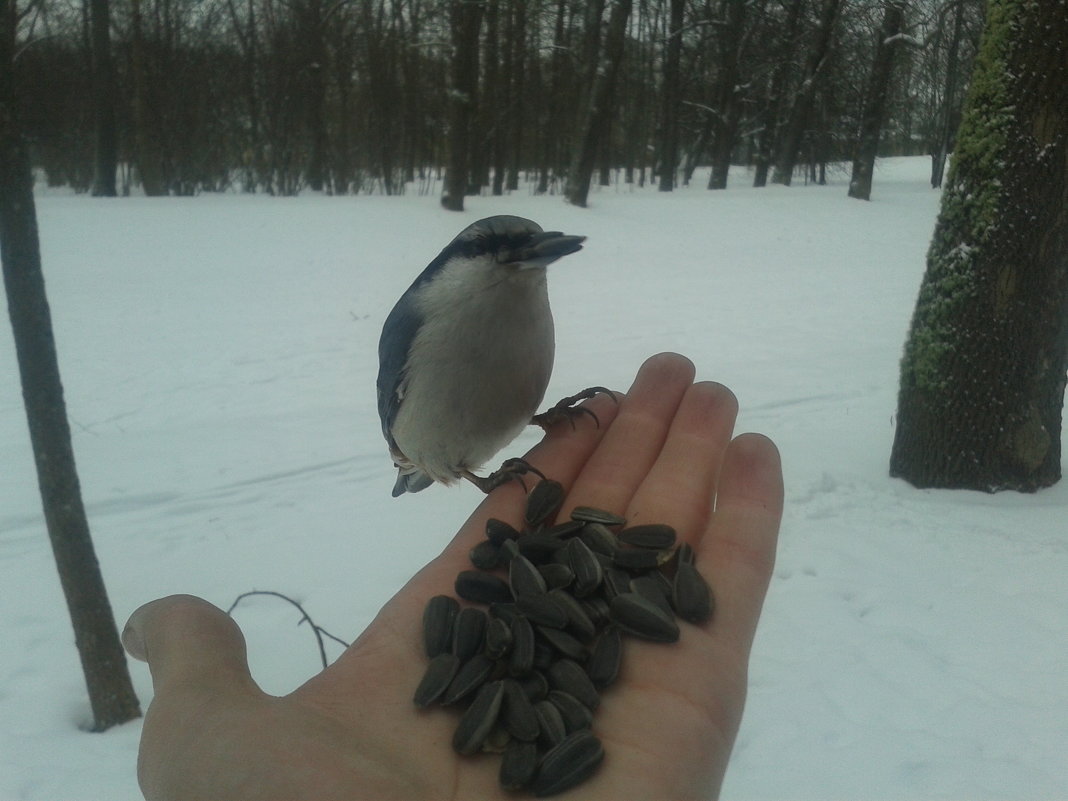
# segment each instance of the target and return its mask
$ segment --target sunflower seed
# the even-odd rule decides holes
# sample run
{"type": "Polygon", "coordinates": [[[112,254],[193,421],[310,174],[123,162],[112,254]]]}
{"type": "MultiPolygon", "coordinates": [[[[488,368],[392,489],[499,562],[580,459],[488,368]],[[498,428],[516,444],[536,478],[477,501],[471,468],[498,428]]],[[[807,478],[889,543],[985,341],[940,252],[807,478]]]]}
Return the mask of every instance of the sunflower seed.
{"type": "Polygon", "coordinates": [[[547,588],[551,590],[565,588],[569,586],[574,580],[574,573],[568,565],[554,562],[550,562],[537,567],[537,569],[545,581],[547,588]]]}
{"type": "Polygon", "coordinates": [[[523,534],[516,542],[520,553],[530,559],[535,565],[539,565],[549,560],[555,552],[565,545],[566,540],[543,532],[531,532],[523,534]]]}
{"type": "Polygon", "coordinates": [[[517,790],[525,788],[531,781],[536,773],[539,762],[538,750],[535,743],[513,740],[505,750],[499,773],[499,783],[507,790],[517,790]]]}
{"type": "Polygon", "coordinates": [[[711,617],[714,607],[713,598],[709,586],[692,563],[680,562],[673,582],[672,601],[676,614],[683,619],[696,624],[702,623],[711,617]]]}
{"type": "Polygon", "coordinates": [[[583,704],[570,694],[560,690],[551,690],[547,699],[556,706],[560,712],[567,731],[571,733],[580,729],[587,729],[591,727],[593,718],[592,712],[583,704]]]}
{"type": "Polygon", "coordinates": [[[461,661],[465,662],[481,650],[484,643],[487,620],[486,613],[479,609],[472,607],[466,607],[459,612],[454,621],[452,651],[461,661]]]}
{"type": "Polygon", "coordinates": [[[543,479],[537,483],[531,491],[527,501],[525,513],[525,520],[530,527],[537,527],[552,517],[559,508],[566,493],[559,482],[549,479],[543,479]]]}
{"type": "Polygon", "coordinates": [[[493,729],[499,714],[504,694],[503,684],[498,680],[482,686],[472,703],[464,712],[454,733],[452,742],[454,750],[463,755],[470,755],[479,750],[493,729]]]}
{"type": "Polygon", "coordinates": [[[547,594],[552,598],[566,611],[568,619],[567,627],[581,639],[585,641],[591,640],[596,632],[596,627],[588,615],[582,604],[569,593],[561,589],[554,589],[547,594]]]}
{"type": "Polygon", "coordinates": [[[514,679],[503,679],[505,697],[501,715],[504,725],[511,736],[519,740],[528,741],[533,741],[537,739],[540,729],[537,715],[532,702],[527,696],[519,682],[514,679]]]}
{"type": "Polygon", "coordinates": [[[593,593],[600,585],[603,578],[603,568],[592,550],[580,539],[572,539],[567,542],[566,551],[568,564],[575,576],[573,587],[574,594],[578,597],[584,597],[593,593]]]}
{"type": "Polygon", "coordinates": [[[564,631],[537,625],[536,630],[543,640],[548,643],[563,656],[577,660],[585,660],[588,652],[585,646],[576,638],[564,631]]]}
{"type": "Polygon", "coordinates": [[[669,598],[672,588],[670,584],[664,585],[656,577],[656,571],[633,578],[630,583],[631,590],[643,596],[657,605],[669,614],[674,614],[669,598]]]}
{"type": "Polygon", "coordinates": [[[566,727],[558,708],[546,699],[534,704],[535,710],[539,723],[539,740],[550,748],[556,745],[567,736],[566,727]]]}
{"type": "Polygon", "coordinates": [[[658,551],[640,548],[632,548],[624,549],[620,548],[613,556],[613,564],[622,569],[638,571],[654,569],[660,565],[662,561],[671,556],[669,552],[658,551]]]}
{"type": "Polygon", "coordinates": [[[509,675],[520,677],[530,673],[533,667],[535,644],[534,633],[531,623],[524,617],[518,615],[511,621],[512,635],[512,646],[509,658],[509,675]]]}
{"type": "Polygon", "coordinates": [[[577,506],[571,511],[571,519],[592,523],[598,523],[609,526],[621,526],[625,524],[626,519],[609,511],[587,506],[577,506]]]}
{"type": "Polygon", "coordinates": [[[609,601],[617,595],[631,591],[631,579],[630,574],[620,568],[612,567],[608,567],[603,570],[604,579],[602,584],[604,597],[609,601]]]}
{"type": "Polygon", "coordinates": [[[501,560],[500,547],[487,539],[480,542],[469,551],[469,559],[474,567],[484,570],[490,570],[498,566],[501,560]]]}
{"type": "Polygon", "coordinates": [[[517,598],[516,605],[521,614],[527,618],[533,623],[556,629],[563,628],[568,622],[568,615],[564,608],[555,600],[547,594],[539,595],[522,595],[517,598]]]}
{"type": "Polygon", "coordinates": [[[610,603],[610,619],[625,631],[639,637],[660,642],[676,642],[680,634],[678,625],[671,615],[638,593],[631,592],[618,595],[610,603]]]}
{"type": "Polygon", "coordinates": [[[585,670],[575,661],[568,659],[560,659],[549,668],[548,677],[551,688],[569,693],[587,706],[590,710],[594,710],[599,706],[600,696],[585,670]]]}
{"type": "Polygon", "coordinates": [[[586,524],[581,521],[567,520],[544,529],[544,533],[563,539],[569,538],[579,533],[586,524]]]}
{"type": "Polygon", "coordinates": [[[594,644],[586,665],[586,670],[593,684],[598,688],[602,690],[612,684],[618,676],[620,668],[622,653],[622,640],[619,629],[612,625],[600,635],[594,644]]]}
{"type": "MultiPolygon", "coordinates": [[[[599,627],[608,620],[609,609],[607,599],[600,597],[590,597],[592,598],[583,599],[580,603],[592,622],[599,627]]],[[[602,584],[603,588],[607,584],[602,584]]],[[[606,580],[608,574],[606,573],[606,580]]]]}
{"type": "Polygon", "coordinates": [[[472,570],[460,571],[455,581],[455,590],[457,595],[466,600],[478,603],[489,604],[496,601],[512,601],[512,593],[507,583],[502,579],[490,573],[472,570]]]}
{"type": "Polygon", "coordinates": [[[444,694],[443,703],[449,705],[461,700],[480,688],[493,671],[494,662],[482,654],[478,654],[462,664],[444,694]]]}
{"type": "Polygon", "coordinates": [[[602,744],[589,730],[579,730],[569,735],[547,752],[540,763],[537,774],[529,787],[536,796],[542,797],[557,794],[573,787],[586,780],[593,774],[604,758],[604,750],[602,744]]]}
{"type": "Polygon", "coordinates": [[[512,634],[510,624],[506,621],[497,617],[488,619],[485,632],[485,654],[490,658],[496,660],[500,659],[507,654],[512,642],[512,634]]]}
{"type": "Polygon", "coordinates": [[[499,714],[497,723],[484,741],[481,747],[481,752],[486,753],[503,754],[510,742],[512,741],[512,737],[505,727],[501,724],[499,714]]]}
{"type": "Polygon", "coordinates": [[[498,557],[500,565],[508,564],[513,558],[519,554],[518,540],[514,539],[506,539],[500,544],[498,557]]]}
{"type": "Polygon", "coordinates": [[[448,651],[452,642],[452,630],[453,622],[459,610],[459,604],[455,598],[443,595],[438,595],[431,598],[424,609],[423,618],[423,638],[426,655],[431,659],[444,652],[448,651]]]}
{"type": "Polygon", "coordinates": [[[676,552],[678,562],[693,564],[695,556],[692,546],[687,543],[683,543],[678,548],[676,552]]]}
{"type": "Polygon", "coordinates": [[[579,538],[593,551],[608,556],[612,556],[618,547],[618,542],[615,535],[605,525],[598,523],[587,523],[579,534],[579,538]]]}
{"type": "Polygon", "coordinates": [[[509,566],[509,581],[513,596],[517,599],[524,595],[544,595],[548,589],[544,578],[536,567],[523,554],[511,559],[509,566]]]}
{"type": "Polygon", "coordinates": [[[423,677],[414,694],[414,703],[420,707],[425,707],[435,702],[446,690],[454,678],[460,666],[460,659],[451,653],[440,653],[430,661],[423,677]]]}
{"type": "Polygon", "coordinates": [[[486,524],[486,536],[489,541],[499,546],[506,540],[516,540],[520,535],[519,531],[510,524],[504,521],[494,518],[489,518],[486,524]]]}
{"type": "Polygon", "coordinates": [[[643,524],[622,529],[617,536],[620,542],[637,547],[661,550],[668,549],[674,546],[676,539],[676,532],[674,528],[665,524],[643,524]]]}
{"type": "Polygon", "coordinates": [[[520,680],[520,684],[528,698],[533,702],[542,700],[547,696],[549,689],[548,682],[543,673],[539,672],[533,672],[526,677],[520,680]]]}

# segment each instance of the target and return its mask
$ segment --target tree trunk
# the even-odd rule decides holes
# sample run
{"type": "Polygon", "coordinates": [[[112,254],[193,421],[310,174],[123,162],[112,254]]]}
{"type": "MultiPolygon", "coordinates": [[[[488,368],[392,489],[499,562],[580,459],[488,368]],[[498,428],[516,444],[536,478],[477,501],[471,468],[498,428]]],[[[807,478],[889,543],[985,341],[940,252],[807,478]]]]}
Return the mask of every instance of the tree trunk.
{"type": "Polygon", "coordinates": [[[756,141],[754,159],[754,187],[762,187],[766,186],[774,146],[779,139],[779,130],[782,113],[783,95],[800,25],[801,13],[805,4],[800,0],[789,0],[789,14],[778,45],[778,59],[769,84],[766,102],[762,112],[763,130],[758,133],[756,141]]]}
{"type": "Polygon", "coordinates": [[[97,731],[141,715],[100,571],[95,556],[79,488],[42,271],[29,155],[18,128],[13,68],[15,17],[13,0],[0,0],[0,255],[32,447],[35,458],[45,520],[73,626],[97,731]]]}
{"type": "Polygon", "coordinates": [[[722,31],[718,107],[719,112],[714,121],[713,128],[712,169],[708,189],[726,189],[731,157],[734,147],[740,113],[740,106],[738,89],[739,67],[745,20],[746,0],[727,0],[727,23],[722,31]]]}
{"type": "Polygon", "coordinates": [[[600,70],[593,67],[595,75],[589,94],[590,101],[587,105],[579,127],[565,194],[568,203],[582,207],[586,206],[598,146],[604,141],[611,112],[611,105],[620,64],[623,54],[627,22],[632,6],[631,0],[613,0],[605,39],[604,60],[600,70]]]}
{"type": "Polygon", "coordinates": [[[146,196],[160,196],[166,194],[160,168],[158,138],[154,133],[150,120],[151,116],[147,97],[148,83],[140,0],[131,0],[130,8],[131,20],[131,66],[133,89],[133,120],[134,158],[142,189],[146,196]]]}
{"type": "Polygon", "coordinates": [[[114,71],[110,45],[110,17],[108,0],[88,0],[90,8],[92,67],[93,103],[95,122],[95,143],[93,196],[116,197],[117,141],[114,89],[114,71]]]}
{"type": "Polygon", "coordinates": [[[659,191],[672,191],[675,186],[675,172],[678,164],[679,134],[680,74],[681,46],[685,4],[684,0],[670,0],[670,10],[663,68],[661,96],[661,135],[659,191]]]}
{"type": "Polygon", "coordinates": [[[856,155],[853,164],[848,196],[857,199],[870,200],[874,167],[882,128],[885,123],[887,98],[895,57],[900,45],[899,41],[892,39],[901,32],[904,20],[905,1],[901,0],[890,0],[886,4],[875,47],[875,53],[862,114],[856,155]]]}
{"type": "Polygon", "coordinates": [[[450,7],[450,22],[452,42],[451,71],[451,83],[449,101],[448,160],[441,203],[447,210],[463,211],[463,201],[469,182],[469,168],[468,159],[470,134],[469,130],[475,104],[478,78],[478,38],[482,12],[481,4],[465,0],[452,0],[450,7]]]}
{"type": "Polygon", "coordinates": [[[889,472],[919,487],[1034,490],[1053,484],[1060,478],[1061,420],[1068,355],[1068,61],[1068,5],[1017,0],[991,0],[984,32],[920,292],[902,362],[896,431],[889,472]]]}
{"type": "Polygon", "coordinates": [[[964,3],[958,3],[956,10],[953,32],[947,57],[946,72],[946,81],[942,106],[938,140],[932,151],[932,169],[931,184],[932,188],[941,188],[943,180],[945,165],[955,130],[957,83],[958,85],[960,68],[958,61],[964,11],[964,3]]]}
{"type": "Polygon", "coordinates": [[[806,124],[808,121],[820,74],[831,44],[833,31],[841,0],[824,0],[815,41],[808,57],[801,85],[797,91],[778,145],[775,167],[772,182],[790,186],[806,124]]]}

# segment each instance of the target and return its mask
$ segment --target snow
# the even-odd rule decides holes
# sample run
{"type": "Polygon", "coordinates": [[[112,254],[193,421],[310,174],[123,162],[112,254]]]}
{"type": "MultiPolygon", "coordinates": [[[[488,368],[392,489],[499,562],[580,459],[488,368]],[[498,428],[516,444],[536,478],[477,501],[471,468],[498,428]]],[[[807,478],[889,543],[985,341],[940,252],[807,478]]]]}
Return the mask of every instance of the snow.
{"type": "MultiPolygon", "coordinates": [[[[453,235],[476,218],[502,212],[532,217],[546,227],[589,236],[585,251],[550,267],[550,292],[557,319],[557,362],[547,401],[594,383],[625,389],[642,360],[657,351],[678,350],[696,361],[699,378],[723,381],[743,405],[738,428],[773,436],[783,452],[787,501],[778,561],[753,655],[747,711],[723,790],[726,799],[943,798],[1068,798],[1068,539],[1065,535],[1068,482],[1032,496],[917,490],[887,476],[900,357],[940,197],[927,186],[927,159],[889,159],[879,163],[870,204],[846,198],[847,175],[835,173],[831,186],[751,189],[743,170],[734,172],[727,192],[705,191],[706,174],[671,195],[619,186],[596,190],[586,211],[521,191],[503,198],[470,198],[464,215],[442,211],[435,195],[276,198],[232,195],[177,199],[91,199],[42,190],[37,202],[45,267],[80,475],[96,546],[119,624],[146,600],[175,592],[194,592],[226,608],[242,591],[275,589],[299,600],[321,627],[351,640],[414,571],[435,555],[479,499],[471,486],[390,499],[394,476],[375,413],[376,344],[383,317],[414,276],[453,235]]],[[[137,722],[97,735],[81,731],[90,718],[73,639],[42,521],[10,336],[0,338],[0,799],[136,799],[137,722]]],[[[285,693],[318,670],[318,649],[295,609],[276,598],[247,598],[234,613],[248,636],[253,673],[268,692],[285,693]]],[[[135,662],[131,671],[144,706],[152,693],[146,668],[135,662]]],[[[532,430],[501,455],[518,455],[536,440],[532,430]]]]}

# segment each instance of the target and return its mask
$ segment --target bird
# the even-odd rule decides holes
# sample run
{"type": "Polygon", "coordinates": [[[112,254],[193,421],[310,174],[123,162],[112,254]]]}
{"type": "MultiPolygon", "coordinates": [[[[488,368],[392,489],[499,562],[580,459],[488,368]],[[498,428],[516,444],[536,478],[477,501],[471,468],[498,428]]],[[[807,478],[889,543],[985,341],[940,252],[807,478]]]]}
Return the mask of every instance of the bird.
{"type": "Polygon", "coordinates": [[[534,221],[516,216],[500,215],[478,220],[461,231],[414,280],[386,317],[379,342],[378,407],[383,433],[398,473],[392,497],[418,492],[437,482],[448,485],[464,478],[486,492],[526,472],[541,473],[521,459],[510,459],[488,477],[474,474],[531,423],[547,427],[560,418],[592,413],[574,403],[607,390],[596,386],[565,399],[541,415],[535,414],[543,399],[553,367],[555,347],[554,323],[547,292],[546,266],[581,249],[586,237],[545,230],[534,221]]]}

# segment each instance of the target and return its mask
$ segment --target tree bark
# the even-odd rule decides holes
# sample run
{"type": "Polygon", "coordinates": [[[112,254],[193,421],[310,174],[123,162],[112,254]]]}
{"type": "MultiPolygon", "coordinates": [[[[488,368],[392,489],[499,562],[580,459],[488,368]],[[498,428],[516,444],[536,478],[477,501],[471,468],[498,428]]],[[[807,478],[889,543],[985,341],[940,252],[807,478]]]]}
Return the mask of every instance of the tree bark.
{"type": "Polygon", "coordinates": [[[984,32],[920,292],[902,362],[896,433],[890,460],[890,473],[920,487],[1031,491],[1056,483],[1061,473],[1061,417],[1068,364],[1068,61],[1068,5],[1017,0],[991,0],[984,32]]]}
{"type": "Polygon", "coordinates": [[[680,80],[681,43],[685,4],[684,0],[670,0],[670,9],[664,58],[661,97],[661,134],[659,191],[672,191],[675,186],[675,173],[678,162],[679,140],[679,107],[681,95],[680,80]]]}
{"type": "Polygon", "coordinates": [[[931,184],[932,188],[940,188],[943,182],[945,165],[955,131],[957,84],[959,80],[960,66],[958,62],[964,12],[964,3],[958,3],[956,10],[953,32],[946,63],[946,78],[937,143],[932,150],[932,167],[931,184]]]}
{"type": "Polygon", "coordinates": [[[722,44],[720,66],[718,113],[713,122],[712,168],[708,189],[726,189],[731,157],[734,148],[740,114],[740,106],[738,89],[739,65],[744,31],[746,0],[727,0],[727,23],[722,32],[722,44]]]}
{"type": "Polygon", "coordinates": [[[586,106],[578,131],[578,136],[569,173],[565,196],[569,203],[582,207],[586,206],[598,147],[605,139],[619,67],[623,54],[627,22],[632,6],[632,0],[613,0],[605,39],[604,60],[600,69],[594,68],[595,74],[590,91],[590,101],[586,106]]]}
{"type": "Polygon", "coordinates": [[[890,0],[885,5],[883,18],[878,33],[871,73],[868,84],[861,120],[856,155],[853,162],[852,175],[848,191],[848,197],[864,200],[870,199],[874,167],[882,129],[885,123],[888,92],[896,54],[900,45],[899,41],[892,39],[903,29],[905,2],[901,0],[890,0]]]}
{"type": "Polygon", "coordinates": [[[463,201],[469,182],[469,159],[470,121],[473,115],[478,82],[478,38],[482,12],[481,4],[470,0],[452,0],[450,7],[450,21],[452,41],[451,80],[449,105],[448,160],[441,203],[447,210],[463,211],[463,201]]]}
{"type": "Polygon", "coordinates": [[[114,70],[110,44],[110,13],[108,0],[88,0],[90,8],[93,100],[95,123],[95,143],[93,196],[116,197],[117,147],[118,149],[114,91],[114,70]]]}
{"type": "Polygon", "coordinates": [[[29,155],[18,127],[13,64],[16,18],[13,0],[0,0],[0,257],[25,406],[47,528],[75,634],[97,731],[141,715],[93,546],[79,488],[42,271],[29,155]]]}
{"type": "Polygon", "coordinates": [[[831,44],[833,30],[842,0],[824,0],[815,41],[809,53],[801,85],[797,91],[779,142],[772,182],[789,186],[791,182],[806,125],[808,121],[820,74],[831,44]]]}
{"type": "Polygon", "coordinates": [[[763,123],[763,130],[759,132],[756,139],[754,159],[754,187],[762,187],[766,186],[773,148],[779,139],[779,131],[786,80],[791,63],[801,19],[801,13],[805,4],[800,0],[786,0],[789,4],[789,11],[786,24],[778,43],[778,58],[769,83],[766,101],[761,116],[763,123]]]}

